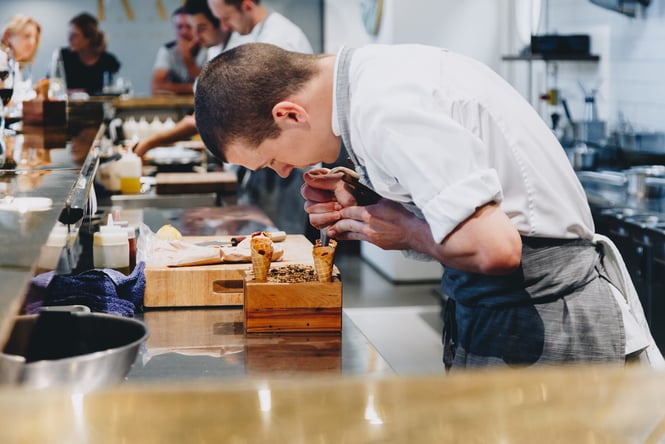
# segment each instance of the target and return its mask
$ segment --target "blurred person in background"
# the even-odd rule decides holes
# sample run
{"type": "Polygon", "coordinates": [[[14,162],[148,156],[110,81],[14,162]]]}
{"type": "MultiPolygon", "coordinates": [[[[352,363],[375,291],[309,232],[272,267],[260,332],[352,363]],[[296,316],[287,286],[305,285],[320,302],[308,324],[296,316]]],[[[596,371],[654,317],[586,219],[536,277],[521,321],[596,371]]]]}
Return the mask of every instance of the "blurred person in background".
{"type": "Polygon", "coordinates": [[[98,20],[89,13],[81,13],[70,20],[68,38],[69,46],[58,49],[53,61],[52,74],[61,62],[64,70],[66,84],[69,91],[75,90],[84,91],[90,94],[98,94],[102,92],[105,84],[105,76],[107,83],[119,71],[121,64],[115,56],[106,50],[107,46],[106,34],[100,29],[98,20]]]}
{"type": "MultiPolygon", "coordinates": [[[[219,54],[229,46],[231,39],[231,32],[222,28],[220,21],[213,15],[207,4],[206,0],[188,0],[184,6],[195,41],[205,50],[208,60],[219,54]]],[[[153,148],[174,143],[178,141],[189,139],[197,134],[195,120],[192,115],[187,115],[173,127],[138,141],[133,150],[136,155],[143,156],[153,148]]]]}
{"type": "Polygon", "coordinates": [[[153,69],[151,90],[153,94],[167,93],[180,94],[192,94],[194,82],[207,58],[206,50],[195,37],[193,33],[189,15],[183,7],[179,7],[171,15],[176,34],[176,39],[161,46],[158,50],[155,63],[153,69]]]}
{"type": "MultiPolygon", "coordinates": [[[[298,192],[303,183],[303,169],[295,169],[288,177],[282,178],[271,169],[267,168],[256,171],[251,171],[244,167],[236,166],[241,194],[240,199],[242,203],[256,204],[269,216],[280,230],[296,234],[306,234],[311,240],[313,235],[304,210],[304,200],[298,192]]],[[[210,8],[225,28],[229,28],[244,38],[244,42],[261,43],[269,43],[286,50],[309,54],[313,53],[312,46],[302,29],[284,16],[267,8],[260,0],[207,0],[210,8]]]]}
{"type": "Polygon", "coordinates": [[[12,100],[7,110],[8,115],[14,112],[20,114],[22,105],[22,101],[32,99],[36,95],[32,87],[32,74],[31,70],[33,61],[39,46],[41,34],[41,26],[36,20],[28,16],[21,14],[17,14],[10,19],[5,25],[2,32],[2,42],[13,50],[15,59],[18,63],[12,100]]]}
{"type": "Polygon", "coordinates": [[[284,49],[309,54],[313,52],[310,42],[300,27],[281,14],[270,10],[258,0],[207,0],[210,8],[215,15],[222,23],[222,27],[229,29],[240,35],[245,37],[245,42],[271,43],[284,49]]]}

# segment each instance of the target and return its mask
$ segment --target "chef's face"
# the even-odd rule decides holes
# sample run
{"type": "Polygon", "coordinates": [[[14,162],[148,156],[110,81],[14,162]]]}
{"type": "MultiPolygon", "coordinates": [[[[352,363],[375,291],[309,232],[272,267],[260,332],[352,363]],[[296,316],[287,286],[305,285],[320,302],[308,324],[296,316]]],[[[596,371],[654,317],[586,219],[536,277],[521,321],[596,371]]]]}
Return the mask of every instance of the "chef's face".
{"type": "Polygon", "coordinates": [[[74,52],[77,52],[88,47],[90,44],[90,39],[84,36],[84,35],[80,28],[73,24],[70,24],[69,29],[68,39],[70,50],[74,52]]]}
{"type": "Polygon", "coordinates": [[[245,35],[250,33],[254,26],[250,15],[246,13],[246,4],[251,2],[248,0],[244,0],[239,9],[232,5],[227,4],[224,0],[208,0],[208,4],[212,12],[220,20],[223,29],[234,31],[241,35],[245,35]]]}
{"type": "Polygon", "coordinates": [[[177,39],[180,40],[190,41],[193,40],[194,36],[192,31],[192,27],[190,23],[189,16],[183,13],[181,14],[177,14],[173,17],[173,21],[176,32],[177,39]]]}
{"type": "Polygon", "coordinates": [[[242,142],[231,142],[224,153],[228,162],[244,166],[254,171],[264,168],[272,168],[280,177],[287,178],[294,168],[305,168],[322,162],[331,163],[336,162],[340,148],[340,140],[335,136],[321,138],[309,132],[302,132],[294,133],[286,131],[276,138],[264,140],[258,147],[253,149],[242,142]]]}
{"type": "Polygon", "coordinates": [[[218,44],[217,39],[217,31],[214,25],[204,14],[198,13],[190,16],[189,22],[198,43],[207,48],[218,44]]]}

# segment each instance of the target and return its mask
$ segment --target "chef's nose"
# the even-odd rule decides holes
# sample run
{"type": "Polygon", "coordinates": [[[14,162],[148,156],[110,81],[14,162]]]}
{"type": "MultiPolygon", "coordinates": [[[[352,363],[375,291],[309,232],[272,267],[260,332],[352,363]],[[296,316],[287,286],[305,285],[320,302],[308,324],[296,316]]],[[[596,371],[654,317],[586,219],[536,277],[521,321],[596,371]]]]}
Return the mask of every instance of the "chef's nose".
{"type": "Polygon", "coordinates": [[[270,166],[280,177],[285,178],[287,178],[290,174],[293,168],[293,167],[287,164],[281,163],[276,161],[270,166]]]}
{"type": "Polygon", "coordinates": [[[221,26],[220,27],[223,32],[232,32],[233,30],[229,20],[227,19],[222,19],[220,22],[221,26]]]}

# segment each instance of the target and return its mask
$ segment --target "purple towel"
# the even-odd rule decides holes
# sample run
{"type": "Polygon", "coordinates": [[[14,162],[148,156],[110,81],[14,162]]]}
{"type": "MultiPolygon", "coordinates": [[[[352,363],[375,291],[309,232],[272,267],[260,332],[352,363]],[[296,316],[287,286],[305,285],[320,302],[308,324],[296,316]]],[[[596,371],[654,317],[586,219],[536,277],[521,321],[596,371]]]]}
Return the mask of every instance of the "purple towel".
{"type": "Polygon", "coordinates": [[[143,307],[143,299],[145,287],[144,262],[139,262],[129,276],[112,269],[92,269],[76,275],[57,275],[52,271],[35,276],[31,282],[31,287],[24,306],[24,312],[31,314],[39,312],[41,306],[68,305],[79,304],[88,306],[92,311],[119,315],[127,317],[133,317],[135,312],[141,311],[143,307]]]}

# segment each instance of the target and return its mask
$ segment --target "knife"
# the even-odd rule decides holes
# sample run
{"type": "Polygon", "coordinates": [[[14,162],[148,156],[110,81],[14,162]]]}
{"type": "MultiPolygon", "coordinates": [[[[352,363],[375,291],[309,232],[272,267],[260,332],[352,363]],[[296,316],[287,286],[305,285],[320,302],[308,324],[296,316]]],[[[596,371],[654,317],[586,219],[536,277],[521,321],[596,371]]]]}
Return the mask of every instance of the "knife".
{"type": "Polygon", "coordinates": [[[364,206],[376,204],[382,197],[377,192],[360,182],[360,177],[358,173],[346,167],[336,167],[331,170],[331,173],[342,172],[342,179],[349,187],[352,194],[356,200],[358,206],[364,206]]]}
{"type": "Polygon", "coordinates": [[[329,244],[329,237],[327,233],[327,226],[320,228],[320,245],[323,246],[328,246],[329,244]]]}

